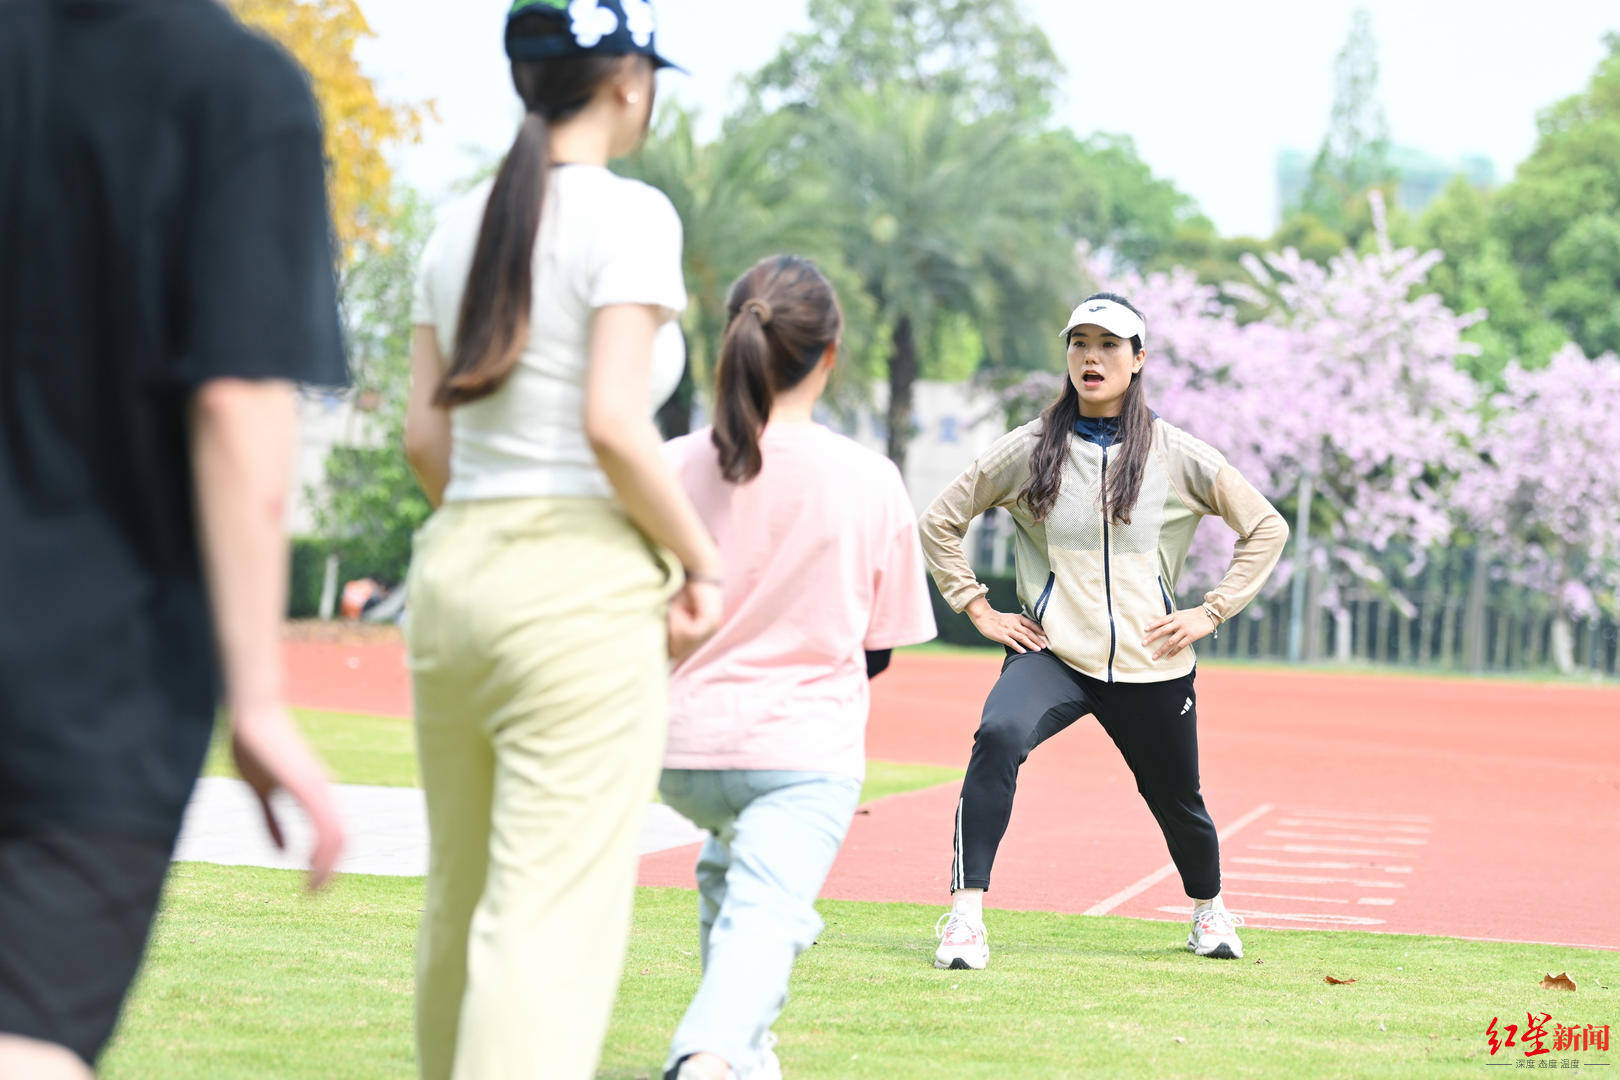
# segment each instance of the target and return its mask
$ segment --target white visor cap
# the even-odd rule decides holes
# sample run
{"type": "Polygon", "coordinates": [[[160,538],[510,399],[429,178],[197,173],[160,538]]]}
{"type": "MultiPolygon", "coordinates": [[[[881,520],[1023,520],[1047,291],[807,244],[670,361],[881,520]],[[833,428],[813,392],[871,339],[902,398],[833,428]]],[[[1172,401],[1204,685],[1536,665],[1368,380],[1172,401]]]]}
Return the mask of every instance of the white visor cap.
{"type": "Polygon", "coordinates": [[[1144,320],[1131,309],[1111,300],[1097,298],[1084,302],[1073,311],[1060,337],[1066,340],[1073,329],[1084,324],[1094,324],[1123,339],[1137,338],[1145,344],[1146,337],[1144,320]]]}

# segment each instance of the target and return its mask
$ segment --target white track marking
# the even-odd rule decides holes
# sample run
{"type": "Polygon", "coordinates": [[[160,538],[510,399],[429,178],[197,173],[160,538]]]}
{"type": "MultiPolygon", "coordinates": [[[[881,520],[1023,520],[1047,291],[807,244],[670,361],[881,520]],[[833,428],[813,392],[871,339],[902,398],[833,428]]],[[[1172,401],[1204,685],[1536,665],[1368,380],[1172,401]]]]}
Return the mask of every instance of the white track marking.
{"type": "Polygon", "coordinates": [[[1253,843],[1248,846],[1252,850],[1274,851],[1298,854],[1337,854],[1397,858],[1411,857],[1414,853],[1375,850],[1359,848],[1345,848],[1329,846],[1298,844],[1272,845],[1253,843]]]}
{"type": "Polygon", "coordinates": [[[1393,898],[1371,897],[1360,897],[1356,902],[1361,905],[1382,906],[1394,905],[1395,901],[1393,898]]]}
{"type": "Polygon", "coordinates": [[[1288,839],[1333,841],[1359,843],[1384,844],[1396,844],[1416,846],[1426,845],[1428,840],[1419,838],[1361,835],[1333,835],[1299,832],[1288,830],[1267,830],[1265,835],[1269,837],[1288,839]]]}
{"type": "MultiPolygon", "coordinates": [[[[1371,823],[1357,822],[1342,822],[1296,817],[1278,819],[1277,824],[1289,827],[1322,828],[1364,830],[1369,829],[1371,823]]],[[[1406,834],[1428,834],[1433,831],[1429,826],[1389,823],[1380,823],[1375,827],[1386,832],[1406,834]]]]}
{"type": "Polygon", "coordinates": [[[1387,888],[1396,889],[1405,887],[1403,882],[1390,881],[1365,880],[1343,877],[1245,872],[1231,872],[1224,874],[1225,878],[1231,880],[1258,881],[1293,884],[1351,884],[1365,888],[1387,888]]]}
{"type": "Polygon", "coordinates": [[[1620,951],[1615,944],[1576,943],[1532,940],[1504,939],[1499,938],[1462,935],[1446,935],[1459,938],[1463,940],[1498,943],[1544,945],[1566,948],[1578,948],[1600,950],[1612,952],[1620,951]]]}
{"type": "MultiPolygon", "coordinates": [[[[1254,920],[1293,922],[1314,922],[1347,927],[1358,927],[1382,925],[1385,920],[1370,917],[1336,913],[1275,913],[1232,908],[1233,913],[1240,914],[1252,925],[1254,920]]],[[[1192,909],[1190,905],[1157,907],[1158,911],[1190,917],[1192,909]]]]}
{"type": "Polygon", "coordinates": [[[1291,861],[1265,857],[1233,857],[1223,861],[1232,863],[1283,868],[1352,870],[1357,869],[1376,869],[1394,873],[1411,873],[1411,866],[1368,866],[1363,863],[1357,863],[1341,861],[1291,861]]]}
{"type": "MultiPolygon", "coordinates": [[[[1173,862],[1162,867],[1124,889],[1106,898],[1085,911],[1085,915],[1103,915],[1114,908],[1138,895],[1175,872],[1175,867],[1173,862]]],[[[1274,809],[1273,804],[1262,804],[1236,820],[1218,833],[1218,839],[1224,842],[1237,832],[1274,809]]]]}
{"type": "Polygon", "coordinates": [[[1359,821],[1384,822],[1400,822],[1432,824],[1434,819],[1425,815],[1401,814],[1384,814],[1323,810],[1294,809],[1288,812],[1294,816],[1359,821]]]}
{"type": "Polygon", "coordinates": [[[1347,898],[1317,897],[1289,894],[1278,894],[1263,892],[1239,891],[1222,889],[1222,897],[1254,897],[1268,899],[1279,899],[1303,902],[1346,904],[1350,902],[1347,898]]]}

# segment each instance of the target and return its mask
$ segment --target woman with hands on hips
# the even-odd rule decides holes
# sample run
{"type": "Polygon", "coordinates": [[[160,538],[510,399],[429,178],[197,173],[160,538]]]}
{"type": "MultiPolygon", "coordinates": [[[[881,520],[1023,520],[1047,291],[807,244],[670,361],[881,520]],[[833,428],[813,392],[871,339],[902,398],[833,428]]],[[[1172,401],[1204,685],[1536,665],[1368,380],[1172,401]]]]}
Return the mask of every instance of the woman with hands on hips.
{"type": "Polygon", "coordinates": [[[1278,512],[1219,452],[1150,411],[1143,386],[1145,319],[1123,296],[1101,292],[1080,303],[1062,332],[1069,373],[1059,397],[1036,419],[997,440],[933,502],[920,521],[923,550],[944,599],[1008,652],[1000,676],[985,704],[954,818],[953,904],[937,927],[936,967],[983,969],[989,953],[981,906],[996,851],[1008,825],[1019,767],[1035,747],[1087,713],[1095,715],[1121,752],[1164,835],[1194,909],[1186,946],[1199,956],[1241,957],[1238,922],[1221,901],[1218,839],[1200,792],[1196,739],[1195,642],[1214,633],[1255,596],[1279,558],[1289,530],[1278,512]],[[993,506],[1012,516],[1020,614],[994,611],[963,552],[963,537],[971,520],[993,506]],[[1172,598],[1195,530],[1203,515],[1219,515],[1239,536],[1231,567],[1198,606],[1177,611],[1172,598]]]}

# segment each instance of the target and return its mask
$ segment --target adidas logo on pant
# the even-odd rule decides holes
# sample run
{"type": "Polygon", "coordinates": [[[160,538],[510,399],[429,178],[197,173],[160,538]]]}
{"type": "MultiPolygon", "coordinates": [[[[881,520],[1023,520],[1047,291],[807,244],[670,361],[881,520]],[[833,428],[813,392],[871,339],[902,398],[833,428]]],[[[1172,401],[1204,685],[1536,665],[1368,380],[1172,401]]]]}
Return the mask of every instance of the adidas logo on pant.
{"type": "Polygon", "coordinates": [[[1188,711],[1190,711],[1193,706],[1193,701],[1189,696],[1186,700],[1180,715],[1186,715],[1188,711]]]}

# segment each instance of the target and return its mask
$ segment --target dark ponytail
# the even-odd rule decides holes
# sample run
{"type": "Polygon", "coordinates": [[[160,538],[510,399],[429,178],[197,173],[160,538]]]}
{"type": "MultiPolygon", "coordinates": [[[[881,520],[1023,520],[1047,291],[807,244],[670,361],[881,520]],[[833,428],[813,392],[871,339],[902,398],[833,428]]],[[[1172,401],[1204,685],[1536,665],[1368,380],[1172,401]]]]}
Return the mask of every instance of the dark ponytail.
{"type": "Polygon", "coordinates": [[[843,315],[830,283],[810,259],[780,254],[760,261],[733,284],[727,298],[728,320],[717,365],[713,443],[719,452],[722,475],[731,483],[747,482],[758,476],[763,464],[759,438],[769,418],[775,395],[799,385],[815,368],[827,350],[842,335],[843,315]]]}
{"type": "Polygon", "coordinates": [[[463,294],[450,366],[435,394],[434,404],[446,407],[463,404],[494,393],[509,377],[526,336],[532,299],[533,258],[549,165],[549,130],[543,114],[528,111],[497,175],[484,213],[472,263],[463,294]]]}
{"type": "MultiPolygon", "coordinates": [[[[1117,524],[1128,524],[1139,496],[1146,463],[1151,447],[1153,418],[1146,401],[1141,372],[1134,373],[1122,404],[1116,441],[1120,448],[1116,466],[1108,471],[1108,483],[1101,496],[1106,519],[1117,524]]],[[[1042,412],[1042,432],[1031,454],[1030,477],[1020,495],[1033,518],[1040,522],[1051,512],[1061,490],[1062,467],[1068,451],[1068,440],[1080,415],[1078,391],[1066,373],[1059,397],[1042,412]]],[[[1142,315],[1123,295],[1104,292],[1088,296],[1084,300],[1107,299],[1142,315]]],[[[1129,340],[1133,356],[1142,349],[1142,338],[1134,336],[1129,340]]]]}
{"type": "MultiPolygon", "coordinates": [[[[550,166],[550,126],[571,117],[588,105],[600,86],[626,62],[626,57],[586,55],[541,61],[513,61],[511,66],[513,83],[527,111],[517,135],[496,176],[483,217],[459,312],[450,366],[435,392],[434,403],[444,408],[475,401],[497,392],[509,377],[526,340],[533,293],[534,253],[550,166]]],[[[548,33],[569,34],[568,24],[543,13],[519,18],[508,31],[532,38],[548,33]]]]}

